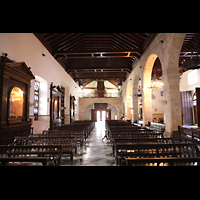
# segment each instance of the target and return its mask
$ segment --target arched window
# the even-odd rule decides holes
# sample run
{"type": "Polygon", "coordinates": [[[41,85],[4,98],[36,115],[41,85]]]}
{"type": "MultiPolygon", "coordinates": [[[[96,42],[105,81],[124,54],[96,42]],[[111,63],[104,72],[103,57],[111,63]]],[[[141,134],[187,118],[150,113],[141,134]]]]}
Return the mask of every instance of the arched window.
{"type": "Polygon", "coordinates": [[[23,115],[23,91],[18,87],[14,87],[11,91],[9,99],[9,117],[22,117],[23,115]]]}
{"type": "Polygon", "coordinates": [[[40,83],[37,81],[35,81],[34,86],[34,120],[38,120],[39,105],[39,87],[40,83]]]}

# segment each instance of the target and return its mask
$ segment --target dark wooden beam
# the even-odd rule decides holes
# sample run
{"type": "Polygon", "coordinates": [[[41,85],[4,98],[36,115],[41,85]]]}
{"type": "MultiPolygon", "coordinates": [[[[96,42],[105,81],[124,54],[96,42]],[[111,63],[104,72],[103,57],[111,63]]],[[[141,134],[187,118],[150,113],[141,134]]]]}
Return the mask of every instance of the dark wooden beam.
{"type": "Polygon", "coordinates": [[[108,80],[121,81],[125,81],[125,77],[111,77],[113,78],[109,77],[82,77],[80,78],[74,78],[74,81],[78,81],[86,79],[89,80],[107,80],[110,81],[108,80]]]}
{"type": "Polygon", "coordinates": [[[69,72],[67,73],[72,72],[76,72],[81,73],[88,72],[93,73],[98,71],[101,72],[126,72],[130,73],[132,69],[129,67],[123,67],[119,68],[115,67],[91,67],[93,68],[89,67],[83,67],[85,68],[81,67],[83,68],[69,68],[65,71],[69,72]]]}
{"type": "Polygon", "coordinates": [[[72,58],[99,58],[116,57],[134,57],[138,58],[141,56],[142,52],[140,49],[119,49],[117,50],[97,50],[93,51],[89,50],[79,51],[59,51],[55,52],[53,56],[57,59],[57,58],[61,57],[72,58]]]}
{"type": "Polygon", "coordinates": [[[159,33],[150,33],[148,37],[145,41],[142,47],[142,51],[144,52],[147,48],[149,45],[150,47],[150,45],[153,41],[157,35],[159,33]]]}
{"type": "Polygon", "coordinates": [[[51,46],[49,44],[45,39],[41,33],[34,33],[34,34],[42,44],[46,47],[49,52],[53,55],[53,50],[51,46]]]}

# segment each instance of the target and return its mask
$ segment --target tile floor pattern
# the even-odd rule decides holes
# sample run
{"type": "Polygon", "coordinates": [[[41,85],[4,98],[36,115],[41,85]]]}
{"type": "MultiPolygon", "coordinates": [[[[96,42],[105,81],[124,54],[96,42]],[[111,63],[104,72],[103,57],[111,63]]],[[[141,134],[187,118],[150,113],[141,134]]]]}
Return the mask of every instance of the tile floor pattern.
{"type": "Polygon", "coordinates": [[[83,148],[78,148],[78,155],[74,156],[74,160],[72,164],[71,163],[69,159],[69,158],[62,157],[61,167],[62,166],[115,166],[115,160],[113,156],[112,155],[112,148],[109,142],[106,138],[102,141],[103,136],[104,138],[105,132],[105,121],[95,122],[95,126],[91,132],[89,137],[87,139],[88,143],[87,141],[85,145],[83,145],[83,148]]]}

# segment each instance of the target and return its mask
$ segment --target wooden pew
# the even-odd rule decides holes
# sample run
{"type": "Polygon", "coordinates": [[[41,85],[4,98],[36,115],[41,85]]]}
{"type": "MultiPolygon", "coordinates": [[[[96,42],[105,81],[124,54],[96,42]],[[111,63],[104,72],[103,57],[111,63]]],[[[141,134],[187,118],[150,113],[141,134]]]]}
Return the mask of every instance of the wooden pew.
{"type": "Polygon", "coordinates": [[[46,166],[47,162],[50,161],[54,161],[55,166],[56,165],[60,164],[61,161],[62,145],[18,145],[14,146],[8,145],[0,145],[0,161],[2,165],[6,165],[9,162],[21,162],[19,163],[28,162],[40,162],[44,165],[42,166],[46,166]]]}
{"type": "Polygon", "coordinates": [[[113,148],[113,154],[114,156],[115,152],[116,145],[125,144],[160,144],[175,143],[173,139],[174,138],[165,138],[161,137],[163,138],[136,138],[132,139],[126,138],[128,139],[124,138],[114,138],[113,141],[114,141],[112,146],[113,148]]]}
{"type": "Polygon", "coordinates": [[[142,139],[155,138],[155,139],[159,138],[163,138],[163,133],[144,133],[146,134],[139,132],[139,133],[138,132],[134,133],[118,133],[114,134],[110,137],[110,141],[112,145],[114,141],[114,139],[142,139]]]}
{"type": "MultiPolygon", "coordinates": [[[[197,166],[200,166],[200,157],[167,157],[165,158],[125,158],[126,162],[126,166],[153,166],[151,165],[150,164],[156,164],[157,167],[158,166],[181,166],[192,165],[197,164],[197,166]],[[162,164],[162,165],[159,164],[163,163],[162,164]]],[[[153,165],[154,167],[156,165],[153,165]]]]}
{"type": "Polygon", "coordinates": [[[37,136],[31,135],[31,137],[15,137],[14,141],[12,145],[58,145],[56,144],[62,145],[62,156],[69,156],[71,160],[72,163],[73,161],[73,155],[77,153],[77,149],[76,145],[74,141],[74,137],[58,136],[52,136],[42,135],[42,133],[39,137],[37,136]]]}
{"type": "Polygon", "coordinates": [[[155,157],[199,157],[200,155],[199,150],[196,144],[189,144],[181,143],[179,144],[116,144],[116,152],[115,156],[117,165],[120,164],[121,166],[121,161],[125,159],[126,158],[143,158],[148,157],[146,158],[155,157]]]}
{"type": "Polygon", "coordinates": [[[198,129],[190,129],[178,126],[178,136],[175,137],[178,138],[180,142],[189,142],[193,143],[200,144],[200,130],[198,129]]]}
{"type": "Polygon", "coordinates": [[[56,136],[63,136],[70,137],[74,137],[75,139],[76,144],[80,144],[81,148],[82,147],[84,140],[84,138],[83,133],[75,130],[76,131],[72,131],[58,130],[53,130],[49,131],[43,131],[43,134],[34,134],[34,136],[42,137],[41,136],[41,135],[56,136]]]}

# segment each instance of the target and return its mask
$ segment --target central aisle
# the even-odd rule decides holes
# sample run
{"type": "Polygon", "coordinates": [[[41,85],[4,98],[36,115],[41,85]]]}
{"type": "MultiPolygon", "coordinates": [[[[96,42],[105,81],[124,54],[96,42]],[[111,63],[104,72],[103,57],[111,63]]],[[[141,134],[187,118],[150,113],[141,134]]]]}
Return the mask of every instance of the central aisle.
{"type": "Polygon", "coordinates": [[[74,160],[72,164],[68,163],[70,162],[65,163],[65,162],[60,165],[64,166],[68,165],[73,166],[115,166],[115,160],[113,156],[112,155],[112,148],[109,142],[106,138],[102,141],[103,136],[104,138],[105,132],[105,121],[98,121],[100,122],[95,122],[95,126],[91,132],[89,138],[87,138],[88,143],[81,148],[79,153],[79,149],[78,151],[79,155],[75,156],[74,155],[74,160]]]}

